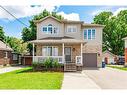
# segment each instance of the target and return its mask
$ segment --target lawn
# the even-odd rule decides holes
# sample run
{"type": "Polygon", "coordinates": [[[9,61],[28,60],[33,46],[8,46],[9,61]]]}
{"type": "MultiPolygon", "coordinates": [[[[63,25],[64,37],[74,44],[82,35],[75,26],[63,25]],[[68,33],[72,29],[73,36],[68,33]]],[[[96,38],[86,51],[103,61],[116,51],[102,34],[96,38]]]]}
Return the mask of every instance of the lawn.
{"type": "Polygon", "coordinates": [[[116,66],[114,65],[115,66],[111,65],[107,65],[107,67],[109,67],[122,70],[127,71],[127,67],[116,66]]]}
{"type": "Polygon", "coordinates": [[[59,72],[32,72],[32,68],[31,67],[27,67],[27,68],[22,69],[6,73],[2,74],[0,74],[0,89],[60,89],[62,84],[63,78],[63,73],[59,72]]]}

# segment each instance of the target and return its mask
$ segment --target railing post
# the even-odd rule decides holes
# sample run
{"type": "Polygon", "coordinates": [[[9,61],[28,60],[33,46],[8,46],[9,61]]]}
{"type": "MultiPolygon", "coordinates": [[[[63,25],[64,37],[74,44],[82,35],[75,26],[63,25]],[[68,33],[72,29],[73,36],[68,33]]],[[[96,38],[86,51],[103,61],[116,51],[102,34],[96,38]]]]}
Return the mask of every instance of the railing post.
{"type": "Polygon", "coordinates": [[[63,60],[63,64],[65,62],[64,57],[64,42],[62,45],[62,52],[63,60]]]}
{"type": "Polygon", "coordinates": [[[32,53],[33,57],[33,63],[34,61],[34,42],[33,45],[33,55],[32,53]]]}
{"type": "Polygon", "coordinates": [[[81,42],[81,65],[82,63],[82,48],[83,44],[81,42]]]}

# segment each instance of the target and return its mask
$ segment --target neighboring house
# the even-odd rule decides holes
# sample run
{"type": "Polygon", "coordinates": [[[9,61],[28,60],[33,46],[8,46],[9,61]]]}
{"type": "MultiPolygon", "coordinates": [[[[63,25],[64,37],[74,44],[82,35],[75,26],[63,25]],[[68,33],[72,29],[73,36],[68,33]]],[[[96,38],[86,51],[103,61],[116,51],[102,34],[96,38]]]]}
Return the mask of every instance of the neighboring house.
{"type": "Polygon", "coordinates": [[[125,64],[123,65],[127,66],[127,37],[123,38],[123,39],[125,42],[125,47],[124,51],[125,59],[125,64]]]}
{"type": "Polygon", "coordinates": [[[69,71],[69,67],[68,66],[70,65],[75,68],[72,69],[76,69],[75,67],[79,66],[88,67],[101,67],[102,61],[102,31],[104,26],[103,25],[93,24],[89,24],[85,23],[82,21],[77,21],[63,20],[59,20],[51,16],[48,16],[44,18],[43,19],[34,21],[36,23],[37,27],[37,39],[29,42],[33,44],[33,47],[37,46],[36,47],[36,51],[35,53],[33,48],[33,62],[37,62],[42,61],[47,58],[50,57],[54,59],[57,59],[59,63],[63,63],[65,67],[65,71],[69,71]]]}
{"type": "Polygon", "coordinates": [[[117,63],[117,60],[118,56],[114,54],[109,51],[107,51],[107,50],[103,52],[102,57],[103,62],[105,62],[107,64],[112,64],[117,63]]]}
{"type": "Polygon", "coordinates": [[[12,64],[13,60],[12,59],[12,52],[13,50],[11,48],[1,41],[0,42],[0,65],[3,65],[12,64]]]}

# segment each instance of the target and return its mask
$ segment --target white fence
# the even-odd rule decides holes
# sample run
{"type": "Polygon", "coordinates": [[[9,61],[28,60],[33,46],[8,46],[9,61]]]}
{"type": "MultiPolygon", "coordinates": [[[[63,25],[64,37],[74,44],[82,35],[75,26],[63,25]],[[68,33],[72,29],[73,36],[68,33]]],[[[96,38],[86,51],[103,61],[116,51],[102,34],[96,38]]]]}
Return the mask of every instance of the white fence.
{"type": "Polygon", "coordinates": [[[34,56],[34,57],[33,61],[36,62],[43,62],[48,58],[52,58],[54,60],[58,61],[58,63],[64,63],[63,59],[64,61],[63,56],[34,56]]]}

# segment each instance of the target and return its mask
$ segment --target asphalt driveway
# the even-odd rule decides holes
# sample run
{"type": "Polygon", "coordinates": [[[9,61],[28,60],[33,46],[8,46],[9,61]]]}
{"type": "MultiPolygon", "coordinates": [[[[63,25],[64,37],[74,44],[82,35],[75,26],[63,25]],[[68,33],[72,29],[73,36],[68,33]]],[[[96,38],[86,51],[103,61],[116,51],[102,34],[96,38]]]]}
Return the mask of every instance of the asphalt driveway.
{"type": "Polygon", "coordinates": [[[81,72],[86,75],[91,79],[102,89],[127,89],[127,71],[124,71],[120,70],[107,67],[105,68],[96,69],[90,68],[86,68],[81,72]]]}

